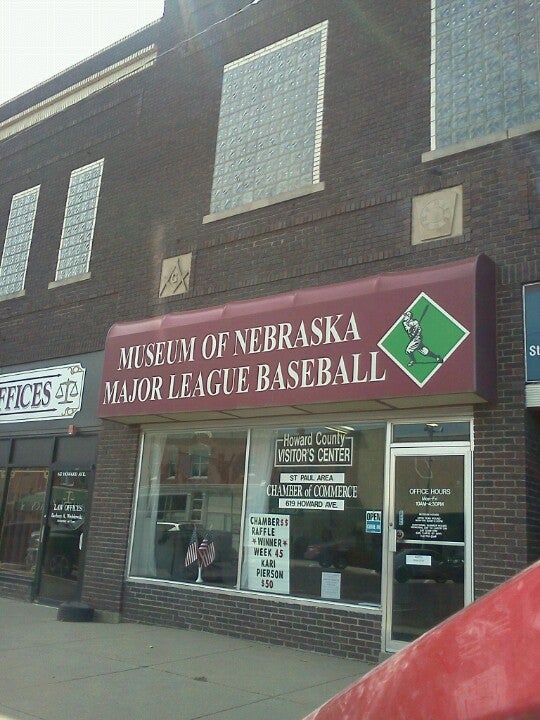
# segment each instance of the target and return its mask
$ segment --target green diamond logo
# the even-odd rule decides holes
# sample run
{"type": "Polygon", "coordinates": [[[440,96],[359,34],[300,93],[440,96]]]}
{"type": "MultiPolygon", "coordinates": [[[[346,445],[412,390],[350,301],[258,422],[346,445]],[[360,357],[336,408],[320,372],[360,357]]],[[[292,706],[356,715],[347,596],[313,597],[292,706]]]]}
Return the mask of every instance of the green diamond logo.
{"type": "Polygon", "coordinates": [[[396,321],[379,342],[378,346],[420,387],[424,386],[469,335],[469,331],[464,327],[425,293],[421,293],[396,321]]]}

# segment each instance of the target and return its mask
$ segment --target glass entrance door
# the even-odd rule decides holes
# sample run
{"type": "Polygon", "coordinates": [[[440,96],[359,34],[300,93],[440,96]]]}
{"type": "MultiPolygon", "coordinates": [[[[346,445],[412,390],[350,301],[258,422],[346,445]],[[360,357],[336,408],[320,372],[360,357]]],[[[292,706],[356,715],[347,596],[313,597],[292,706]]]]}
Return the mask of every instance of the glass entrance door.
{"type": "Polygon", "coordinates": [[[469,515],[466,498],[470,497],[470,452],[462,449],[438,448],[431,446],[426,448],[394,449],[391,456],[391,481],[388,526],[386,650],[397,650],[460,609],[472,599],[470,556],[470,542],[469,515]]]}
{"type": "Polygon", "coordinates": [[[54,470],[49,504],[44,526],[38,594],[39,598],[59,602],[77,599],[80,593],[81,561],[81,551],[83,546],[87,511],[89,471],[83,470],[54,470]]]}

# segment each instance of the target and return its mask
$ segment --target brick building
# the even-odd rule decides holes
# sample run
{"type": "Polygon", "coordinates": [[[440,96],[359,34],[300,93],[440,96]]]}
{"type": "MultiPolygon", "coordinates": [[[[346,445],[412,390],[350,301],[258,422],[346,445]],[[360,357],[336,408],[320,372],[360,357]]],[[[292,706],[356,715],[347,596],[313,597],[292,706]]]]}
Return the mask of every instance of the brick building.
{"type": "Polygon", "coordinates": [[[538,558],[540,545],[539,441],[540,153],[539,11],[537,2],[394,1],[391,6],[372,1],[241,0],[207,1],[168,0],[159,21],[0,107],[1,370],[0,385],[0,591],[9,595],[50,602],[82,597],[106,618],[170,624],[232,634],[376,661],[538,558]]]}

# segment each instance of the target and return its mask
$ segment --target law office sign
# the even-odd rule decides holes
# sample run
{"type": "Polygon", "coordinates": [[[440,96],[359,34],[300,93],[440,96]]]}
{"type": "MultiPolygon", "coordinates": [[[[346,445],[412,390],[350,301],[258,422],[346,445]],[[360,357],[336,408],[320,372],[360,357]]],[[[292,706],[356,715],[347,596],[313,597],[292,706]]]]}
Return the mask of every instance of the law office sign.
{"type": "Polygon", "coordinates": [[[524,286],[524,323],[526,375],[526,381],[531,382],[540,381],[540,283],[533,284],[524,286]]]}
{"type": "Polygon", "coordinates": [[[78,362],[68,365],[33,369],[27,371],[0,375],[0,423],[10,423],[49,420],[71,419],[80,411],[83,393],[85,370],[78,362]]]}

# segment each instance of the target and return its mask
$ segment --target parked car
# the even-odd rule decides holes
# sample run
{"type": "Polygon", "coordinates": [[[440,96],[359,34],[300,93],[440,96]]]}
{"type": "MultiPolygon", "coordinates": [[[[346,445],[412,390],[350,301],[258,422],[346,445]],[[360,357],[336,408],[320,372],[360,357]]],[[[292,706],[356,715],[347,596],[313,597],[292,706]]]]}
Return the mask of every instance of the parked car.
{"type": "Polygon", "coordinates": [[[449,549],[448,547],[427,549],[414,547],[399,550],[395,555],[394,576],[397,582],[402,583],[412,580],[432,580],[442,583],[448,580],[464,583],[464,561],[463,548],[459,547],[449,549]],[[420,562],[413,562],[416,558],[420,562]]]}
{"type": "Polygon", "coordinates": [[[334,697],[308,716],[305,720],[379,720],[383,718],[421,720],[539,720],[540,714],[540,561],[490,593],[468,606],[428,632],[334,697]]]}
{"type": "Polygon", "coordinates": [[[338,540],[309,544],[306,549],[303,555],[304,559],[312,560],[316,560],[322,568],[328,568],[332,566],[339,570],[343,570],[349,566],[362,567],[371,569],[380,570],[380,553],[368,547],[356,537],[351,537],[338,540]]]}

